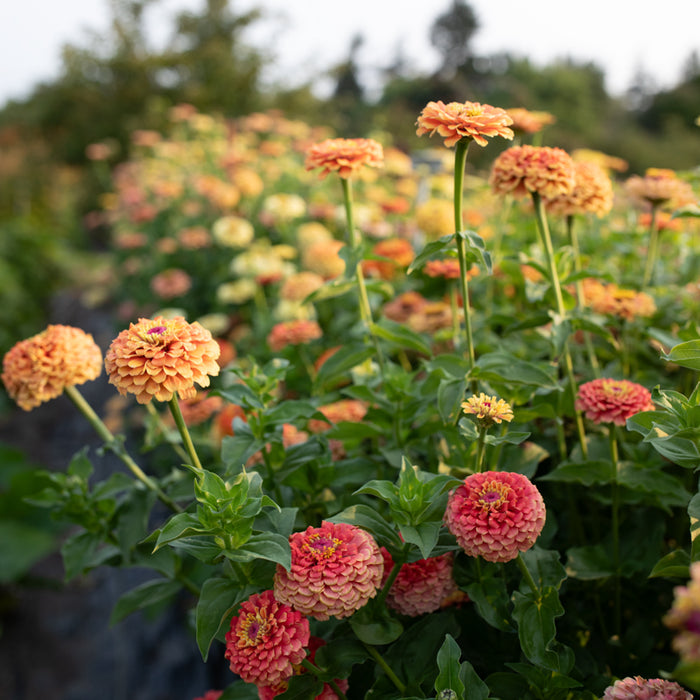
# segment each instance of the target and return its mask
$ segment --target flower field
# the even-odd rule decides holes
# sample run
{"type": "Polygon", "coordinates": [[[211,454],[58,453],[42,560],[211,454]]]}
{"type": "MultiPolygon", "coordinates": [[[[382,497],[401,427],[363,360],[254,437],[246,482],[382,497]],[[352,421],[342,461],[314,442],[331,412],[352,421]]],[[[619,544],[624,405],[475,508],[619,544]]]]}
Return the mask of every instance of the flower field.
{"type": "MultiPolygon", "coordinates": [[[[700,551],[695,543],[700,513],[700,384],[698,172],[672,172],[661,163],[635,176],[619,158],[599,152],[545,146],[551,114],[479,104],[428,102],[414,124],[423,148],[406,154],[384,133],[353,139],[268,111],[229,121],[180,105],[171,110],[169,132],[135,131],[129,159],[115,169],[92,220],[111,232],[106,296],[115,311],[115,340],[103,349],[83,329],[57,324],[14,345],[3,358],[2,380],[9,396],[26,412],[65,393],[124,467],[101,482],[83,451],[61,472],[43,472],[44,488],[27,499],[74,527],[61,548],[68,580],[102,567],[147,567],[153,578],[120,598],[111,620],[188,601],[194,645],[204,660],[221,653],[231,671],[228,687],[202,689],[202,700],[259,698],[632,699],[693,697],[700,685],[700,551]],[[80,392],[104,371],[115,391],[111,412],[99,416],[80,392]],[[470,153],[494,151],[485,172],[471,167],[470,153]]],[[[98,143],[89,152],[96,168],[104,168],[109,149],[98,143]]]]}

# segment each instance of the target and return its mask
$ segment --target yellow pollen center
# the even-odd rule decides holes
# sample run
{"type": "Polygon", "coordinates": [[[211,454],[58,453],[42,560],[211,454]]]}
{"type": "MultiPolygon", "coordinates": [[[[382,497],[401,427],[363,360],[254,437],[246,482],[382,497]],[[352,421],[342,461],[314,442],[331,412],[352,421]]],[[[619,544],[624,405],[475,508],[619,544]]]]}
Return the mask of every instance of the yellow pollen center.
{"type": "Polygon", "coordinates": [[[136,332],[139,338],[144,341],[151,344],[164,344],[171,339],[171,334],[169,325],[167,323],[163,324],[158,324],[154,323],[152,326],[142,329],[137,330],[136,332]]]}
{"type": "Polygon", "coordinates": [[[260,610],[253,613],[249,614],[244,620],[240,622],[237,633],[241,646],[256,646],[267,633],[269,625],[268,621],[260,610]]]}
{"type": "Polygon", "coordinates": [[[511,489],[508,485],[500,482],[492,481],[484,483],[478,497],[478,501],[481,506],[486,509],[498,508],[505,500],[511,489]]]}
{"type": "Polygon", "coordinates": [[[313,533],[303,544],[304,549],[317,560],[326,560],[332,557],[341,541],[340,539],[331,537],[321,533],[313,533]]]}

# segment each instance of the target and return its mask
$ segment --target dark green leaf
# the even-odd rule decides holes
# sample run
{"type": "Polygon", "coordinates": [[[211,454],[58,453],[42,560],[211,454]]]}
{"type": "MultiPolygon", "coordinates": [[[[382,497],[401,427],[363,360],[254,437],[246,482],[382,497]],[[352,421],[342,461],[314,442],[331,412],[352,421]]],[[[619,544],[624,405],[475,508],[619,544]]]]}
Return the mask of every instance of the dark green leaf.
{"type": "Polygon", "coordinates": [[[434,688],[437,694],[444,690],[451,690],[455,692],[458,699],[464,697],[465,686],[460,676],[460,662],[461,650],[459,646],[452,636],[447,634],[443,643],[437,655],[437,663],[439,671],[438,675],[435,681],[434,688]]]}
{"type": "Polygon", "coordinates": [[[166,579],[157,579],[143,583],[120,597],[112,611],[109,624],[115,624],[134,612],[154,604],[171,599],[183,588],[179,582],[166,579]]]}
{"type": "Polygon", "coordinates": [[[591,460],[583,462],[563,462],[556,468],[550,472],[538,478],[538,481],[549,481],[577,483],[587,486],[610,483],[612,474],[612,467],[610,461],[598,460],[591,460]]]}
{"type": "Polygon", "coordinates": [[[430,345],[424,337],[404,325],[397,323],[386,318],[382,318],[379,322],[370,324],[370,333],[386,341],[392,346],[397,349],[406,349],[411,350],[430,357],[432,353],[430,345]]]}
{"type": "Polygon", "coordinates": [[[163,545],[188,536],[206,534],[208,531],[200,522],[196,515],[189,513],[178,513],[169,519],[164,527],[159,532],[154,551],[158,550],[163,545]]]}
{"type": "Polygon", "coordinates": [[[401,547],[402,543],[394,527],[388,522],[375,510],[363,504],[359,504],[348,508],[334,516],[327,519],[333,522],[344,522],[353,524],[366,530],[373,535],[380,545],[395,547],[401,547]]]}
{"type": "Polygon", "coordinates": [[[659,560],[653,568],[649,575],[649,578],[659,577],[688,579],[690,577],[689,570],[691,561],[690,556],[685,550],[674,550],[659,560]]]}
{"type": "Polygon", "coordinates": [[[675,346],[666,354],[662,354],[663,359],[694,370],[700,370],[700,339],[696,340],[692,340],[681,343],[675,346]]]}
{"type": "Polygon", "coordinates": [[[315,388],[320,391],[348,378],[350,370],[360,365],[374,356],[376,351],[373,346],[362,343],[343,346],[327,359],[320,367],[314,381],[315,388]]]}
{"type": "Polygon", "coordinates": [[[581,580],[591,580],[611,577],[614,573],[615,567],[610,555],[606,548],[602,545],[588,545],[590,546],[576,547],[567,550],[567,558],[566,571],[569,576],[581,580]]]}

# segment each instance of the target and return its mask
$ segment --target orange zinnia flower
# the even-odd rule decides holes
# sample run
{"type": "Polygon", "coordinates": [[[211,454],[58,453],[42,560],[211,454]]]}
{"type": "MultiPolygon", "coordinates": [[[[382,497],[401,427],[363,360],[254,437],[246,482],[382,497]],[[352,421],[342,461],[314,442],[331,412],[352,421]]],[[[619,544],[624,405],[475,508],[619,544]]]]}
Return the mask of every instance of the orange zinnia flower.
{"type": "Polygon", "coordinates": [[[341,178],[348,178],[365,164],[372,167],[383,167],[383,150],[381,144],[372,139],[363,138],[351,139],[338,138],[336,139],[327,139],[310,147],[307,152],[305,164],[306,171],[322,167],[320,175],[323,178],[335,170],[341,178]]]}
{"type": "Polygon", "coordinates": [[[450,148],[463,138],[473,139],[479,146],[484,146],[488,143],[486,137],[501,136],[510,140],[514,135],[509,126],[514,122],[504,109],[476,102],[467,102],[463,103],[453,102],[446,104],[441,101],[430,101],[422,111],[416,123],[418,127],[416,133],[419,137],[427,133],[431,135],[436,132],[445,139],[445,145],[450,148]]]}
{"type": "Polygon", "coordinates": [[[512,125],[512,129],[516,132],[531,134],[538,132],[546,126],[555,122],[556,120],[552,114],[544,111],[531,111],[524,108],[511,108],[506,111],[513,121],[512,125]]]}
{"type": "Polygon", "coordinates": [[[293,320],[278,323],[272,328],[267,338],[267,342],[270,348],[274,352],[278,352],[288,346],[306,344],[322,337],[322,329],[316,321],[308,320],[293,320]]]}
{"type": "Polygon", "coordinates": [[[575,184],[575,175],[573,159],[563,150],[558,148],[524,145],[511,147],[500,154],[493,164],[489,182],[494,192],[500,195],[510,194],[516,197],[523,197],[536,192],[544,199],[550,199],[571,193],[575,184]]]}
{"type": "Polygon", "coordinates": [[[678,178],[673,169],[647,168],[644,177],[634,175],[625,182],[625,189],[632,199],[653,206],[658,206],[664,204],[674,207],[679,207],[696,202],[692,188],[688,183],[678,178]]]}
{"type": "Polygon", "coordinates": [[[372,253],[388,260],[372,259],[362,261],[363,272],[368,276],[377,277],[387,280],[392,280],[398,268],[406,268],[414,259],[415,253],[411,244],[408,240],[401,238],[391,238],[378,242],[373,246],[372,253]]]}
{"type": "Polygon", "coordinates": [[[574,162],[575,182],[573,190],[567,194],[562,194],[546,202],[547,210],[559,215],[566,216],[589,213],[602,217],[609,213],[613,204],[613,189],[611,180],[605,171],[599,166],[591,161],[574,162]]]}
{"type": "Polygon", "coordinates": [[[102,370],[102,352],[90,335],[78,328],[62,325],[50,325],[43,332],[19,342],[10,349],[3,358],[3,372],[1,377],[8,393],[23,410],[27,411],[60,395],[66,387],[82,384],[99,376],[102,370]]]}
{"type": "Polygon", "coordinates": [[[196,322],[190,324],[182,316],[169,319],[158,317],[154,319],[142,319],[121,332],[112,343],[105,358],[105,364],[109,377],[109,382],[116,386],[120,394],[133,393],[138,403],[147,404],[154,398],[160,401],[170,401],[176,393],[181,400],[193,398],[197,392],[195,383],[204,388],[210,384],[209,375],[214,376],[219,374],[218,358],[220,354],[220,347],[209,331],[196,322]]]}

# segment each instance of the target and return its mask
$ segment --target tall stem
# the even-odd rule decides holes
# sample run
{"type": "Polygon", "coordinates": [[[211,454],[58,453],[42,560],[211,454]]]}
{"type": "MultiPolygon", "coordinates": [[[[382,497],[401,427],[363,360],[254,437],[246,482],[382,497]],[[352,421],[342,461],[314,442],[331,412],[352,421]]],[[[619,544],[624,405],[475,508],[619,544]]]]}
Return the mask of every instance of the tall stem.
{"type": "Polygon", "coordinates": [[[528,569],[524,561],[520,552],[519,552],[515,560],[525,580],[535,595],[539,597],[541,593],[540,590],[531,574],[528,569]]]}
{"type": "Polygon", "coordinates": [[[466,164],[468,149],[471,142],[470,138],[464,138],[457,142],[455,152],[454,179],[454,219],[457,248],[460,270],[460,283],[464,316],[467,355],[470,371],[475,367],[475,353],[472,332],[469,296],[466,254],[466,245],[464,239],[460,234],[463,226],[463,194],[464,172],[466,164]]]}
{"type": "Polygon", "coordinates": [[[653,282],[654,267],[658,253],[658,244],[659,232],[657,224],[657,215],[658,207],[653,204],[651,212],[651,217],[648,234],[649,238],[648,247],[643,280],[643,290],[653,282]]]}
{"type": "Polygon", "coordinates": [[[487,429],[481,425],[479,425],[478,430],[479,434],[477,444],[476,467],[476,472],[479,473],[483,471],[483,466],[485,451],[485,442],[487,431],[487,429]]]}
{"type": "Polygon", "coordinates": [[[612,505],[611,522],[613,546],[615,599],[615,634],[620,635],[621,631],[621,574],[619,528],[619,487],[618,482],[619,460],[619,453],[615,425],[611,423],[609,429],[609,435],[611,462],[611,501],[612,505]]]}
{"type": "Polygon", "coordinates": [[[106,445],[127,467],[135,477],[139,481],[156,494],[159,500],[175,512],[182,512],[182,508],[166,495],[153,479],[146,475],[129,454],[121,441],[117,439],[95,412],[75,386],[67,386],[63,391],[84,416],[106,445]]]}
{"type": "Polygon", "coordinates": [[[197,454],[188,429],[181,412],[178,401],[177,395],[174,395],[169,402],[169,407],[174,420],[182,439],[185,448],[193,466],[200,470],[204,469],[203,468],[197,454]]]}
{"type": "MultiPolygon", "coordinates": [[[[566,309],[564,304],[560,281],[558,274],[552,242],[542,200],[538,192],[532,192],[532,198],[536,217],[538,232],[546,255],[551,285],[555,296],[557,313],[561,320],[566,319],[566,309]]],[[[567,339],[563,343],[562,356],[566,376],[569,386],[574,401],[577,393],[577,386],[573,370],[573,364],[567,339]]],[[[583,457],[587,460],[588,454],[587,443],[581,411],[574,409],[575,420],[583,457]]]]}
{"type": "Polygon", "coordinates": [[[367,650],[387,676],[399,691],[401,693],[405,693],[406,689],[405,685],[398,677],[377,650],[372,646],[365,643],[364,645],[367,650]]]}

